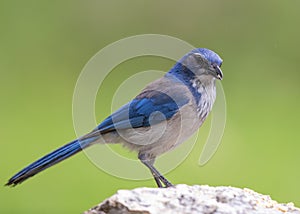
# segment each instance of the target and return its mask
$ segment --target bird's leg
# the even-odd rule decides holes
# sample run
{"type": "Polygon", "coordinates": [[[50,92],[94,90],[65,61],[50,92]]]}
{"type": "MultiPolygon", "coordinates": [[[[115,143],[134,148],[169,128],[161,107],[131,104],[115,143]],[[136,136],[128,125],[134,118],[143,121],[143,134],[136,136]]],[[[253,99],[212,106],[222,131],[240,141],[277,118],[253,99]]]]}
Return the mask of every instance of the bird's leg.
{"type": "Polygon", "coordinates": [[[164,186],[162,185],[161,182],[158,177],[154,174],[152,174],[155,180],[158,187],[161,188],[164,186]]]}
{"type": "Polygon", "coordinates": [[[150,167],[153,166],[154,160],[153,158],[152,160],[142,159],[140,157],[141,162],[147,166],[150,170],[152,175],[153,175],[154,179],[155,180],[158,187],[161,188],[164,186],[162,185],[158,175],[153,172],[150,167]]]}
{"type": "Polygon", "coordinates": [[[148,158],[146,154],[142,154],[140,153],[138,157],[142,163],[146,166],[147,166],[154,178],[156,182],[158,187],[161,188],[163,187],[162,183],[166,186],[164,187],[169,187],[173,186],[165,177],[161,175],[159,171],[153,166],[155,159],[156,158],[148,158]]]}

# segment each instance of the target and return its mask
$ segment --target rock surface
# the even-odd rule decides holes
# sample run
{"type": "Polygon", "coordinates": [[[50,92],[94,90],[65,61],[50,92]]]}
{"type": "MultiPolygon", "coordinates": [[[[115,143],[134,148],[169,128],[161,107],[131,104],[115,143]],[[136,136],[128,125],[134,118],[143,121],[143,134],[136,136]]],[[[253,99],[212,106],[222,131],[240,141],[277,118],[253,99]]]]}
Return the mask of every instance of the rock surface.
{"type": "Polygon", "coordinates": [[[300,209],[293,206],[293,203],[281,204],[271,199],[270,196],[260,194],[248,189],[243,189],[231,187],[212,187],[204,185],[202,186],[197,185],[191,186],[181,184],[170,188],[139,188],[131,190],[120,190],[115,194],[98,205],[85,212],[84,214],[172,214],[176,213],[185,214],[238,214],[276,214],[287,213],[300,214],[300,209]]]}

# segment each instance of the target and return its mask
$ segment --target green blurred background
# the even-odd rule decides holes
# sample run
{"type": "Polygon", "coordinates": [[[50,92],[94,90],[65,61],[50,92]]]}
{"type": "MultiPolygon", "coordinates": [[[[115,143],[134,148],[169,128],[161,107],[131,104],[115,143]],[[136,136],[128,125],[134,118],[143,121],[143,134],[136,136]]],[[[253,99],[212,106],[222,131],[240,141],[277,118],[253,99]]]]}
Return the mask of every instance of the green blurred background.
{"type": "MultiPolygon", "coordinates": [[[[0,181],[3,185],[8,178],[27,164],[76,137],[72,121],[72,97],[76,81],[84,65],[94,54],[107,45],[122,38],[138,34],[153,33],[170,35],[186,41],[197,47],[206,47],[214,50],[220,54],[224,60],[222,68],[224,75],[223,86],[226,94],[227,108],[227,123],[222,143],[214,157],[203,168],[198,165],[199,155],[205,141],[205,137],[200,137],[193,151],[181,165],[166,175],[174,183],[224,185],[250,188],[265,194],[269,194],[276,200],[283,202],[292,201],[300,207],[300,173],[299,169],[300,157],[299,113],[300,105],[299,63],[300,33],[300,1],[295,0],[237,1],[229,0],[205,1],[201,0],[185,1],[142,1],[138,0],[124,1],[101,1],[97,0],[77,1],[14,1],[2,0],[0,4],[0,73],[1,120],[0,181]]],[[[155,187],[153,180],[141,181],[132,181],[114,177],[98,169],[82,153],[56,166],[15,188],[1,187],[0,194],[0,213],[80,213],[121,189],[128,189],[144,186],[155,187]]],[[[110,97],[123,80],[140,71],[149,69],[168,70],[174,62],[154,57],[145,57],[123,63],[109,76],[102,87],[106,97],[110,97]]],[[[110,98],[97,101],[96,115],[99,122],[110,113],[110,98]]],[[[209,122],[199,134],[207,135],[209,122]]]]}

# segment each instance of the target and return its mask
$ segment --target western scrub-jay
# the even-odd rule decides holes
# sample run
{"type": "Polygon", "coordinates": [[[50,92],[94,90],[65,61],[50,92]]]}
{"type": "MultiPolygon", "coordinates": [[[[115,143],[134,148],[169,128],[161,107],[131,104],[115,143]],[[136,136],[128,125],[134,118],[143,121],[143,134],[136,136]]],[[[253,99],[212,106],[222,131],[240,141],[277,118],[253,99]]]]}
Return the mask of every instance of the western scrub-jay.
{"type": "Polygon", "coordinates": [[[221,80],[223,76],[221,69],[222,60],[217,54],[210,50],[202,48],[198,48],[193,50],[185,55],[175,64],[173,68],[162,77],[146,86],[139,95],[108,117],[93,130],[89,133],[59,148],[34,162],[10,178],[6,185],[16,185],[22,182],[40,172],[58,163],[84,149],[96,143],[122,143],[130,149],[138,152],[138,157],[141,162],[149,168],[159,188],[173,186],[154,166],[155,158],[161,154],[172,149],[184,141],[189,137],[200,127],[207,117],[213,106],[216,96],[215,79],[221,80]]]}

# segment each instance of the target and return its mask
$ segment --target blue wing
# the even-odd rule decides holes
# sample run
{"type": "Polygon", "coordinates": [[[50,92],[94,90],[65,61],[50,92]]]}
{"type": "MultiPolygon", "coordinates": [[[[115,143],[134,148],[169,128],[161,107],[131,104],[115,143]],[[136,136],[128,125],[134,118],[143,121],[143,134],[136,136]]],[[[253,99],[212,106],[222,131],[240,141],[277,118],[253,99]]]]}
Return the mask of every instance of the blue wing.
{"type": "Polygon", "coordinates": [[[146,91],[142,93],[130,102],[115,112],[110,116],[103,121],[97,128],[101,133],[105,133],[119,129],[123,129],[145,127],[156,124],[169,119],[177,112],[178,112],[179,108],[188,103],[189,100],[188,97],[180,94],[173,94],[170,96],[164,93],[157,91],[154,90],[150,91],[146,91]]]}

